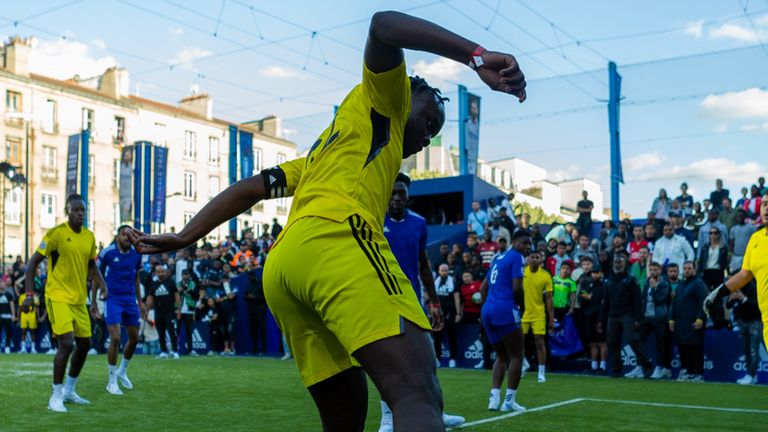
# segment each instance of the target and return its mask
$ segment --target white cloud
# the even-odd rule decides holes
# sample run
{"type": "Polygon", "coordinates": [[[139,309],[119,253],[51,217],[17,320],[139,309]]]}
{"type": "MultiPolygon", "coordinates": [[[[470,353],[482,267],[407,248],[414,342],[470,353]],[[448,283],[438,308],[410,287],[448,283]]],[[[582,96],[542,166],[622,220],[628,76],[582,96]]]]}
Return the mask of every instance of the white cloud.
{"type": "Polygon", "coordinates": [[[210,56],[212,52],[202,48],[196,47],[185,47],[173,57],[168,60],[168,63],[187,69],[191,68],[193,62],[198,59],[210,56]]]}
{"type": "Polygon", "coordinates": [[[637,177],[638,180],[661,181],[667,179],[678,179],[682,178],[695,179],[709,179],[713,180],[719,178],[723,179],[725,183],[736,184],[746,184],[752,182],[758,177],[765,174],[765,168],[756,162],[746,162],[740,164],[732,160],[725,158],[707,158],[695,161],[685,165],[675,165],[643,175],[637,177]]]}
{"type": "Polygon", "coordinates": [[[263,76],[274,78],[293,78],[302,80],[307,78],[307,76],[301,72],[297,70],[292,68],[284,67],[274,65],[269,67],[261,68],[258,72],[263,76]]]}
{"type": "Polygon", "coordinates": [[[106,44],[102,39],[96,38],[91,41],[91,44],[95,46],[100,49],[106,49],[106,44]]]}
{"type": "Polygon", "coordinates": [[[632,173],[641,171],[645,171],[649,168],[659,166],[664,162],[664,157],[657,151],[641,154],[622,160],[622,167],[624,172],[632,173]]]}
{"type": "Polygon", "coordinates": [[[180,36],[184,34],[184,30],[180,27],[172,27],[168,30],[170,34],[176,36],[180,36]]]}
{"type": "Polygon", "coordinates": [[[581,172],[581,168],[580,166],[572,164],[562,170],[558,170],[549,172],[547,178],[551,181],[556,183],[575,178],[579,177],[581,172]]]}
{"type": "Polygon", "coordinates": [[[58,39],[54,41],[39,41],[36,47],[31,50],[30,57],[30,70],[35,73],[59,79],[69,79],[78,74],[81,78],[93,77],[102,74],[106,69],[116,66],[117,62],[115,58],[110,56],[96,57],[91,54],[88,45],[80,42],[58,39]]]}
{"type": "Polygon", "coordinates": [[[721,121],[739,119],[768,119],[768,91],[762,90],[758,88],[751,88],[737,92],[732,92],[716,95],[708,95],[701,103],[701,110],[704,115],[721,121]]]}
{"type": "Polygon", "coordinates": [[[709,36],[714,39],[732,39],[743,42],[755,43],[765,39],[768,37],[768,31],[758,29],[757,31],[753,30],[753,29],[730,23],[727,23],[720,26],[709,30],[709,36]]]}
{"type": "Polygon", "coordinates": [[[755,24],[759,26],[768,26],[768,14],[767,14],[760,17],[755,20],[755,24]]]}
{"type": "Polygon", "coordinates": [[[446,58],[440,58],[432,62],[427,62],[423,60],[417,61],[413,66],[413,71],[415,75],[418,75],[428,80],[445,81],[456,81],[461,73],[465,68],[464,66],[457,62],[446,58]]]}
{"type": "Polygon", "coordinates": [[[694,36],[695,38],[699,38],[702,36],[703,26],[704,21],[702,20],[689,23],[687,27],[684,30],[685,33],[694,36]]]}

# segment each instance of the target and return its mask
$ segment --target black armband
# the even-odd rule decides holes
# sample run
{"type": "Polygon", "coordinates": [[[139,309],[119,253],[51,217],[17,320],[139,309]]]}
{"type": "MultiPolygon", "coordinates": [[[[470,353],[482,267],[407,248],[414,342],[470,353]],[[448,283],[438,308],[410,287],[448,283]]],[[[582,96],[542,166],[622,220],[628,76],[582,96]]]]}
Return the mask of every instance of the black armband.
{"type": "Polygon", "coordinates": [[[284,171],[278,166],[277,166],[260,171],[263,179],[264,183],[265,197],[266,199],[287,197],[288,195],[287,179],[284,171]]]}

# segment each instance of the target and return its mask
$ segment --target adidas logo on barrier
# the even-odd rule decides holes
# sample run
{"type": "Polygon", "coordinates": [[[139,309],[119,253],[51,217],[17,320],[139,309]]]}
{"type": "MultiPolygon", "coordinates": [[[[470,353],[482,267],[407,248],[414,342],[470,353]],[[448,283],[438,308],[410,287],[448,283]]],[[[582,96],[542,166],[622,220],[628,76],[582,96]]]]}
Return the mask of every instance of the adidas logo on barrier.
{"type": "Polygon", "coordinates": [[[475,360],[483,358],[483,348],[482,344],[480,340],[476,340],[473,344],[469,346],[465,352],[464,357],[467,359],[473,359],[475,360]]]}
{"type": "Polygon", "coordinates": [[[46,332],[43,338],[40,342],[40,348],[43,349],[49,349],[52,347],[51,343],[50,334],[46,332]]]}
{"type": "Polygon", "coordinates": [[[629,345],[625,345],[621,351],[623,366],[629,366],[633,367],[637,365],[637,362],[635,354],[629,345]]]}
{"type": "Polygon", "coordinates": [[[194,328],[192,335],[192,345],[193,349],[197,350],[199,349],[204,351],[207,347],[205,342],[202,338],[198,330],[194,328]]]}

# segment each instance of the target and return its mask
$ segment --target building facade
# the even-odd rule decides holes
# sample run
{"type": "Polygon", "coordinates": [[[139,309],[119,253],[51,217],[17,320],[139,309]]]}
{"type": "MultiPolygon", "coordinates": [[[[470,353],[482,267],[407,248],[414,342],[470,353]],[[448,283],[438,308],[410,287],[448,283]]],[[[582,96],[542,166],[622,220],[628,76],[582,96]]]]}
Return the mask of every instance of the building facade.
{"type": "MultiPolygon", "coordinates": [[[[87,80],[72,79],[63,81],[30,72],[28,65],[30,46],[26,40],[15,38],[2,47],[0,70],[0,93],[5,95],[4,117],[0,124],[0,134],[5,142],[3,160],[19,168],[28,180],[25,188],[13,187],[3,176],[3,237],[1,254],[6,257],[31,254],[46,231],[65,220],[65,182],[68,136],[86,130],[90,132],[88,179],[88,226],[94,231],[98,243],[109,244],[118,226],[132,220],[120,220],[119,200],[119,167],[122,147],[140,141],[149,141],[168,150],[166,213],[165,223],[152,225],[153,231],[179,230],[212,197],[229,185],[230,127],[253,134],[254,172],[296,157],[296,145],[280,137],[279,120],[273,117],[256,124],[242,125],[214,118],[212,97],[205,94],[195,94],[182,99],[177,106],[129,95],[130,76],[125,69],[109,68],[103,75],[87,80]]],[[[250,227],[259,234],[263,223],[271,223],[274,217],[284,225],[291,200],[283,199],[259,203],[250,213],[238,216],[238,232],[250,227]]],[[[210,233],[209,240],[220,240],[230,232],[227,223],[210,233]]]]}

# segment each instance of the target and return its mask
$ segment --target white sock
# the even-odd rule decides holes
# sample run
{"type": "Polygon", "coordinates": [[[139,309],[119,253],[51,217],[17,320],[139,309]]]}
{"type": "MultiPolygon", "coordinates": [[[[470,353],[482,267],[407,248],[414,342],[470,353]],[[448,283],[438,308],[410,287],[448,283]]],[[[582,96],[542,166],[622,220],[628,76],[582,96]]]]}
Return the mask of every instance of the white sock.
{"type": "Polygon", "coordinates": [[[63,390],[63,384],[53,384],[53,395],[57,397],[61,397],[63,390]]]}
{"type": "Polygon", "coordinates": [[[127,369],[128,365],[130,360],[128,359],[122,358],[120,366],[118,371],[120,375],[121,374],[124,374],[127,369]]]}
{"type": "Polygon", "coordinates": [[[74,392],[77,382],[77,378],[74,378],[70,376],[67,376],[65,380],[64,389],[67,392],[74,392]]]}
{"type": "Polygon", "coordinates": [[[591,369],[595,370],[598,369],[598,361],[594,360],[592,360],[591,363],[591,369]]]}
{"type": "Polygon", "coordinates": [[[505,403],[509,403],[511,404],[515,402],[516,390],[511,389],[507,387],[505,398],[505,403]]]}
{"type": "Polygon", "coordinates": [[[539,365],[538,367],[538,371],[541,375],[545,374],[546,370],[546,366],[544,365],[539,365]]]}
{"type": "Polygon", "coordinates": [[[381,403],[382,417],[382,421],[387,418],[391,421],[392,419],[392,412],[388,405],[385,401],[382,400],[381,403]]]}
{"type": "Polygon", "coordinates": [[[108,365],[109,374],[110,378],[114,377],[117,367],[116,365],[108,365]]]}
{"type": "Polygon", "coordinates": [[[605,370],[606,368],[606,363],[605,361],[601,361],[600,360],[599,365],[600,368],[605,370]]]}
{"type": "Polygon", "coordinates": [[[498,398],[500,395],[500,389],[498,388],[492,388],[490,394],[491,392],[491,397],[498,398]]]}

